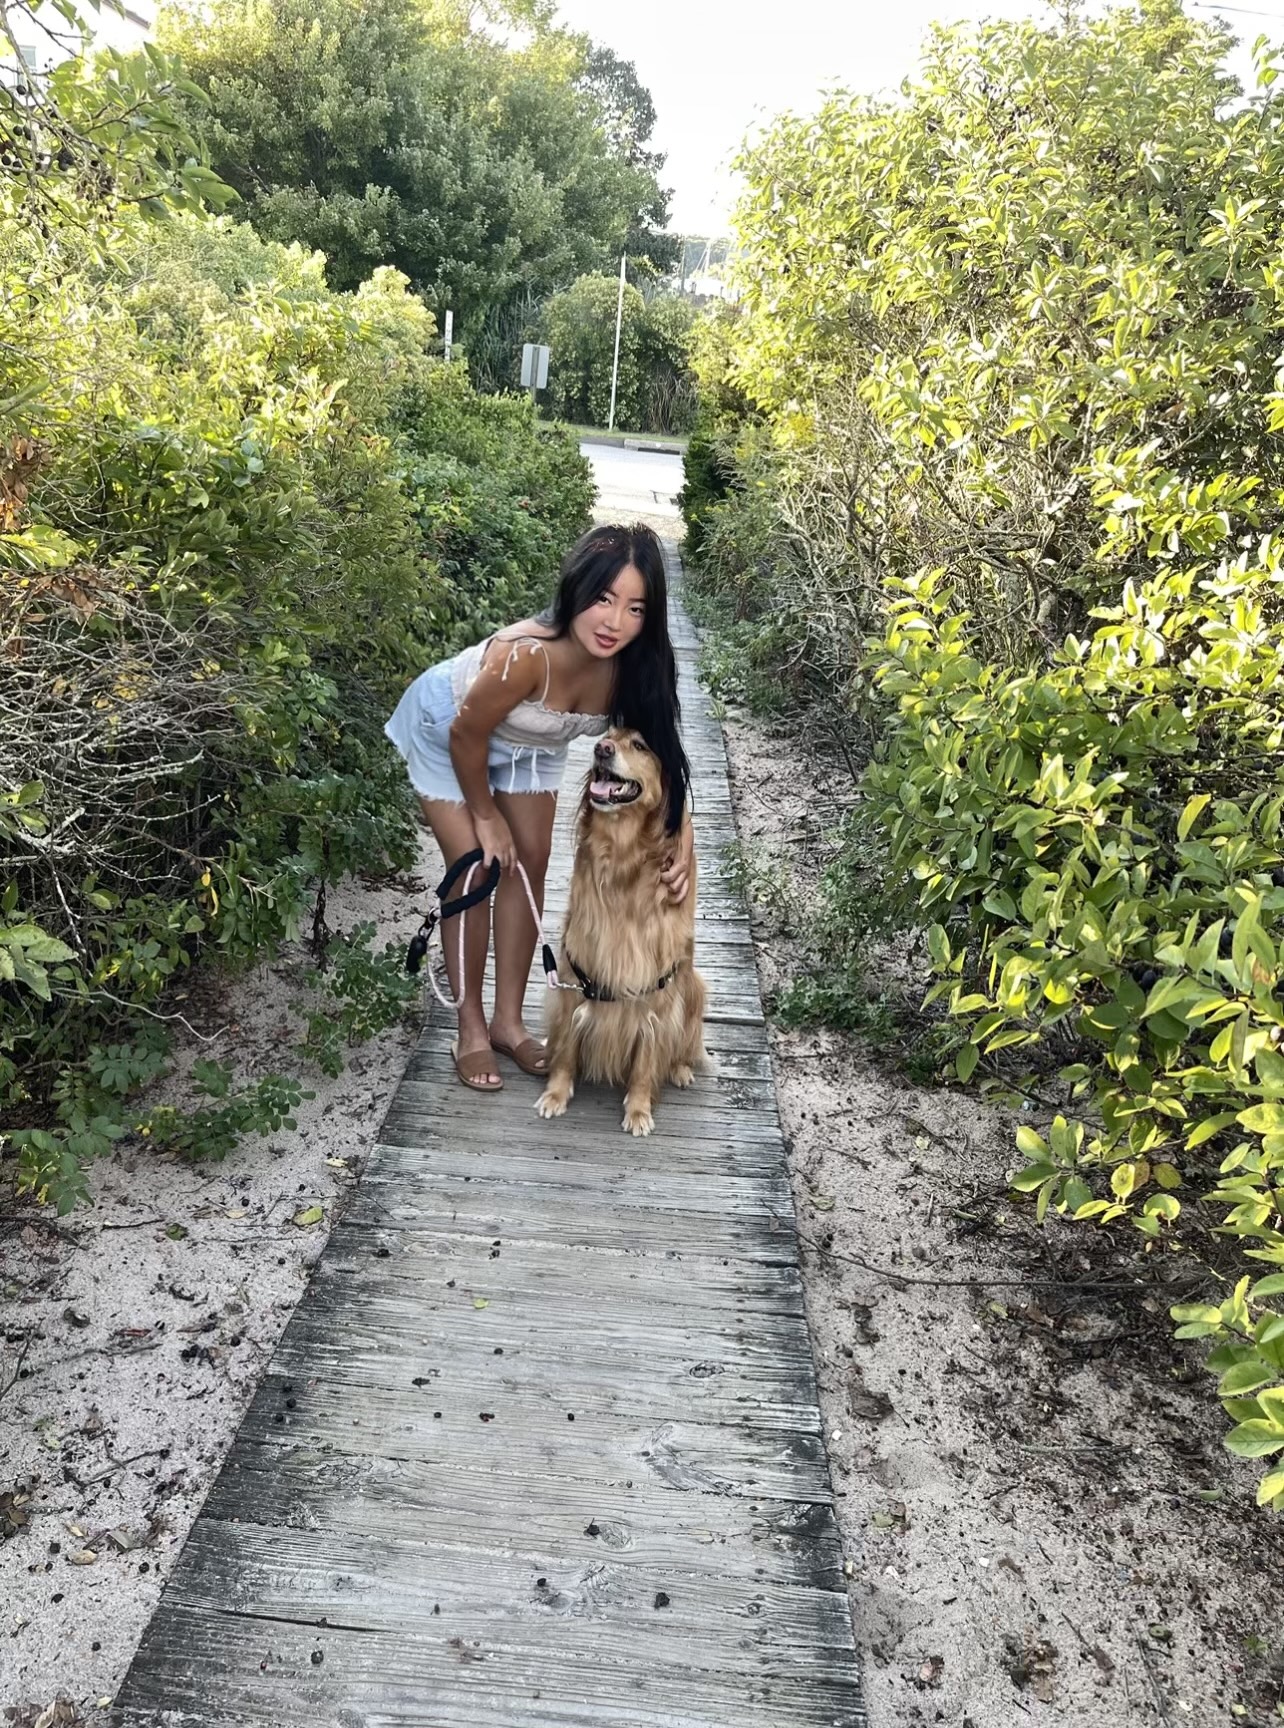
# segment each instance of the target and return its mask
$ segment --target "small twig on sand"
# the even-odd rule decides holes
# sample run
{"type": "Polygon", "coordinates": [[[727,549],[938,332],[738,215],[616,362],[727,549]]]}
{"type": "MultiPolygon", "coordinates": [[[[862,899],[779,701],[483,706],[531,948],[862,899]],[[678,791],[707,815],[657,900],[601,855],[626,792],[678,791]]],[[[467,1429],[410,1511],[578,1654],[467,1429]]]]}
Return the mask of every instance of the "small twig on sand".
{"type": "Polygon", "coordinates": [[[118,1222],[105,1222],[100,1227],[101,1231],[129,1229],[161,1224],[165,1222],[164,1218],[158,1215],[137,1220],[118,1222]]]}
{"type": "Polygon", "coordinates": [[[141,1452],[113,1461],[107,1468],[88,1478],[71,1477],[77,1488],[84,1489],[102,1482],[124,1467],[147,1458],[168,1456],[171,1449],[167,1446],[141,1452]]]}
{"type": "Polygon", "coordinates": [[[81,1239],[63,1226],[53,1221],[34,1214],[27,1216],[16,1213],[0,1214],[0,1224],[10,1224],[20,1227],[32,1226],[46,1231],[68,1245],[79,1249],[85,1245],[81,1239]]]}
{"type": "Polygon", "coordinates": [[[31,1345],[31,1335],[27,1333],[24,1337],[12,1372],[7,1379],[0,1381],[0,1401],[4,1398],[18,1382],[22,1378],[25,1361],[31,1345]]]}
{"type": "Polygon", "coordinates": [[[1172,1721],[1159,1679],[1154,1669],[1149,1652],[1139,1636],[1134,1641],[1141,1657],[1145,1674],[1161,1720],[1165,1724],[1165,1728],[1172,1728],[1172,1721]]]}
{"type": "Polygon", "coordinates": [[[1152,1294],[1159,1288],[1164,1296],[1185,1292],[1185,1286],[1179,1292],[1166,1290],[1156,1284],[1136,1279],[1100,1282],[1065,1278],[1010,1278],[990,1276],[958,1277],[920,1277],[907,1274],[894,1267],[879,1266],[860,1257],[831,1247],[823,1247],[802,1231],[798,1231],[798,1239],[815,1253],[856,1265],[893,1283],[934,1287],[997,1287],[1023,1289],[1053,1288],[1071,1291],[1131,1291],[1137,1294],[1152,1294]]]}

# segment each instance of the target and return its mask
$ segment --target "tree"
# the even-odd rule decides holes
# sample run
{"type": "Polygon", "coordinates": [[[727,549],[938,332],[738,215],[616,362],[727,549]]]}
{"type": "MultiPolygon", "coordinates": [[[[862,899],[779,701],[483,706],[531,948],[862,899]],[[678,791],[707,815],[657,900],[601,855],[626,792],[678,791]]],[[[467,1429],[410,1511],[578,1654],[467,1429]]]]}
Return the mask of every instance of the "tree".
{"type": "Polygon", "coordinates": [[[658,178],[666,162],[663,154],[648,148],[657,117],[650,93],[639,81],[634,63],[621,60],[611,49],[587,42],[583,65],[577,83],[597,104],[604,132],[623,161],[651,176],[654,190],[649,193],[625,236],[624,249],[632,259],[647,259],[658,277],[672,271],[679,254],[679,239],[667,233],[669,190],[661,190],[658,178]]]}
{"type": "Polygon", "coordinates": [[[207,135],[214,164],[246,201],[251,221],[263,235],[324,250],[333,286],[351,289],[378,263],[395,265],[436,308],[453,307],[465,338],[480,327],[489,310],[530,292],[542,297],[584,271],[601,267],[634,237],[642,247],[666,208],[650,162],[632,160],[628,137],[612,136],[598,95],[580,84],[589,44],[553,27],[542,4],[502,6],[503,20],[521,33],[511,45],[484,34],[455,0],[427,6],[406,0],[215,0],[209,7],[164,13],[160,30],[209,99],[207,135]]]}
{"type": "MultiPolygon", "coordinates": [[[[626,283],[623,297],[615,423],[632,430],[685,431],[694,413],[694,384],[689,365],[689,344],[696,310],[676,296],[657,294],[648,303],[637,287],[626,283]]],[[[548,303],[545,322],[547,339],[552,350],[550,386],[557,414],[575,423],[605,425],[609,417],[619,285],[617,276],[585,275],[548,303]]]]}
{"type": "Polygon", "coordinates": [[[111,50],[99,54],[92,69],[81,53],[88,30],[70,0],[54,0],[54,23],[36,0],[8,0],[0,5],[0,64],[17,70],[0,70],[0,216],[17,211],[45,227],[73,215],[78,222],[94,222],[126,205],[145,207],[152,213],[224,204],[232,195],[198,160],[198,148],[181,110],[201,97],[178,66],[154,48],[134,55],[111,50]],[[25,65],[23,43],[35,39],[44,42],[56,62],[50,70],[33,71],[25,65]]]}

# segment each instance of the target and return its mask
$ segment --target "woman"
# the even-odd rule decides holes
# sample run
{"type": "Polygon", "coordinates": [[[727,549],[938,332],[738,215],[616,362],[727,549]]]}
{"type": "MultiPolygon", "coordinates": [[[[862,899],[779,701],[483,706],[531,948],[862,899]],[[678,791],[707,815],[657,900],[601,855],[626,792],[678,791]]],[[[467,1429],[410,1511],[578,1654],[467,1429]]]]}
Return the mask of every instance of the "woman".
{"type": "Polygon", "coordinates": [[[661,877],[675,902],[686,898],[695,862],[688,806],[689,768],[681,743],[675,659],[668,632],[665,567],[659,540],[649,528],[599,527],[587,532],[566,557],[554,602],[545,613],[512,626],[423,673],[409,687],[384,730],[405,759],[410,778],[447,865],[477,847],[505,871],[495,897],[495,1005],[488,1027],[480,995],[491,926],[485,902],[467,915],[464,982],[458,976],[457,936],[444,944],[453,996],[463,996],[452,1054],[459,1080],[476,1091],[501,1089],[496,1052],[509,1056],[525,1073],[545,1075],[547,1051],[525,1028],[522,1008],[537,934],[516,865],[520,859],[541,912],[557,796],[571,740],[618,725],[638,731],[659,759],[671,788],[668,826],[675,848],[661,877]]]}

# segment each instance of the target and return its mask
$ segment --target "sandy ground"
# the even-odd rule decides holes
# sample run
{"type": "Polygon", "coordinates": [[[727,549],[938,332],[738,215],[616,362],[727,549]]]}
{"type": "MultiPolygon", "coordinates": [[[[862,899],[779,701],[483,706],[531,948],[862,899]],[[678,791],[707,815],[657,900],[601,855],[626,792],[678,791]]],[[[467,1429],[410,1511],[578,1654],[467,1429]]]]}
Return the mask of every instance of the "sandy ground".
{"type": "MultiPolygon", "coordinates": [[[[799,1225],[807,1241],[803,1271],[857,1636],[865,1666],[870,1728],[1024,1728],[1033,1720],[1070,1728],[1279,1723],[1284,1677],[1284,1524],[1253,1507],[1257,1474],[1224,1451],[1225,1422],[1194,1351],[1172,1342],[1166,1307],[1180,1296],[1153,1280],[1185,1274],[1179,1262],[1144,1263],[1135,1238],[1054,1223],[1044,1232],[1008,1189],[1013,1119],[960,1089],[914,1086],[891,1060],[840,1034],[774,1031],[772,1038],[799,1225]]],[[[807,894],[833,784],[811,755],[740,714],[726,724],[741,843],[768,875],[788,853],[796,887],[807,894]]],[[[787,979],[799,958],[770,894],[754,911],[761,980],[767,994],[787,979]]],[[[870,988],[896,990],[904,956],[872,952],[870,988]]]]}
{"type": "MultiPolygon", "coordinates": [[[[222,1164],[198,1166],[133,1145],[92,1170],[93,1209],[58,1221],[0,1197],[0,1717],[31,1728],[61,1693],[77,1710],[57,1722],[94,1721],[119,1685],[179,1551],[344,1199],[359,1176],[413,1041],[414,1028],[396,1029],[353,1051],[337,1081],[308,1070],[290,1047],[303,1028],[289,1003],[306,997],[299,980],[311,961],[302,945],[271,966],[201,987],[193,1024],[213,1043],[184,1045],[180,1062],[201,1054],[237,1062],[244,1079],[276,1071],[301,1075],[316,1095],[297,1110],[298,1131],[248,1140],[222,1164]],[[301,1226],[291,1220],[319,1203],[323,1221],[301,1226]]],[[[413,934],[415,893],[429,886],[430,863],[417,876],[374,887],[352,882],[329,894],[328,923],[337,933],[365,920],[377,924],[376,947],[413,934]]]]}

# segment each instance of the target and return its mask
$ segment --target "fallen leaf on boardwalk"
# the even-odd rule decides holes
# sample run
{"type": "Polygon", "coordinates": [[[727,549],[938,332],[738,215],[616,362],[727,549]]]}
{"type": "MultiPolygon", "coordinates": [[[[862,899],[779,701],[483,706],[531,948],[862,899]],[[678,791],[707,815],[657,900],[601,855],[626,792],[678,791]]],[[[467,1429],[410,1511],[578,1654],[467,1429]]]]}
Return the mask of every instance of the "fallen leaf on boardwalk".
{"type": "Polygon", "coordinates": [[[86,1566],[96,1563],[98,1556],[93,1549],[84,1549],[67,1556],[69,1563],[78,1566],[86,1566]]]}
{"type": "Polygon", "coordinates": [[[476,1295],[473,1299],[473,1305],[475,1309],[484,1309],[489,1306],[489,1299],[482,1297],[476,1295]]]}
{"type": "Polygon", "coordinates": [[[323,1207],[318,1203],[300,1210],[294,1216],[291,1222],[300,1227],[308,1227],[322,1221],[325,1215],[323,1207]]]}
{"type": "Polygon", "coordinates": [[[178,1223],[172,1223],[165,1229],[165,1236],[173,1240],[181,1240],[186,1238],[189,1233],[186,1227],[178,1223]]]}
{"type": "Polygon", "coordinates": [[[809,1198],[814,1209],[822,1211],[828,1211],[833,1209],[835,1205],[835,1199],[831,1196],[813,1194],[809,1198]]]}

